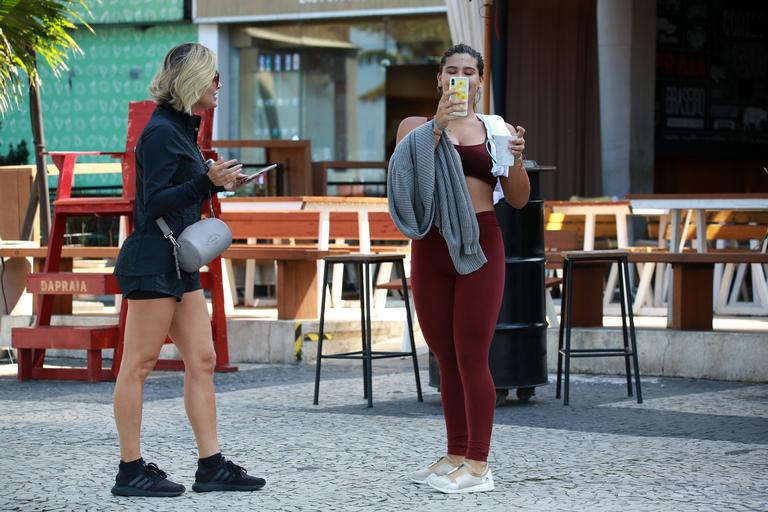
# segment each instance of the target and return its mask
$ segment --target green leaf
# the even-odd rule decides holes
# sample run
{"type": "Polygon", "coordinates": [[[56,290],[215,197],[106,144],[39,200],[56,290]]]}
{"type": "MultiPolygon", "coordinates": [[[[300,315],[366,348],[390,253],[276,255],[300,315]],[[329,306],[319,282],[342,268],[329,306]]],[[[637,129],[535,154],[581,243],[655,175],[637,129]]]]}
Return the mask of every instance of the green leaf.
{"type": "Polygon", "coordinates": [[[24,70],[32,83],[40,84],[37,69],[38,60],[45,61],[57,78],[67,68],[66,61],[70,53],[83,53],[71,35],[80,24],[88,30],[93,31],[74,8],[81,6],[90,15],[86,0],[0,0],[0,114],[4,114],[12,105],[17,105],[22,95],[22,78],[19,70],[24,70]]]}

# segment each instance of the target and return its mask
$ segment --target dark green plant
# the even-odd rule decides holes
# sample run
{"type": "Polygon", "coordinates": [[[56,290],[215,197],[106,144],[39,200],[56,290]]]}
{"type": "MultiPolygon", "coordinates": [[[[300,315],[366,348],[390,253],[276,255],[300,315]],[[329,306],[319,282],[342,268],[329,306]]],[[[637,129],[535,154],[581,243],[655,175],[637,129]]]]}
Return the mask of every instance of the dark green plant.
{"type": "Polygon", "coordinates": [[[13,165],[27,165],[29,158],[29,150],[28,152],[26,141],[22,140],[15,147],[9,143],[9,149],[6,156],[0,155],[0,166],[13,165]]]}

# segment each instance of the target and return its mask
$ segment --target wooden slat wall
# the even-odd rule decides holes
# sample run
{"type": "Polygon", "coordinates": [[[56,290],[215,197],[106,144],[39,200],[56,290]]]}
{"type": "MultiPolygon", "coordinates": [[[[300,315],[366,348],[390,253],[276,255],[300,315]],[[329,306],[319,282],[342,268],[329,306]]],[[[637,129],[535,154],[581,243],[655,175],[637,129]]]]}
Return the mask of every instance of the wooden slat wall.
{"type": "MultiPolygon", "coordinates": [[[[9,166],[0,168],[0,238],[7,240],[19,240],[28,201],[32,190],[35,170],[34,166],[9,166]]],[[[35,228],[34,240],[37,240],[37,228],[35,228]]]]}

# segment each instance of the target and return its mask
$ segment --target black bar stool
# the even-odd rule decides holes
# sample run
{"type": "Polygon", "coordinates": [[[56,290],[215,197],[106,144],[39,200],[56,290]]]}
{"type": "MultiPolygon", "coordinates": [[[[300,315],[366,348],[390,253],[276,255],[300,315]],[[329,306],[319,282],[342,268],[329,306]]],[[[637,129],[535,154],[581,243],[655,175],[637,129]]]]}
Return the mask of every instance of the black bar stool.
{"type": "Polygon", "coordinates": [[[372,407],[372,359],[412,356],[418,401],[423,401],[414,337],[407,282],[404,270],[404,254],[347,254],[324,257],[323,281],[321,291],[321,305],[314,394],[314,405],[318,404],[321,367],[322,359],[363,359],[363,377],[364,397],[368,402],[367,407],[372,407]],[[337,354],[322,355],[324,332],[326,293],[332,264],[356,264],[360,290],[361,332],[362,350],[337,354]],[[393,263],[401,275],[403,292],[411,350],[407,352],[372,351],[371,308],[371,278],[370,265],[380,263],[393,263]]]}
{"type": "Polygon", "coordinates": [[[565,364],[564,372],[565,376],[563,405],[569,405],[570,357],[624,357],[625,361],[628,396],[632,396],[632,373],[630,358],[634,368],[637,403],[642,403],[642,398],[630,286],[628,266],[628,252],[624,251],[608,250],[606,251],[570,251],[561,253],[564,259],[563,274],[564,287],[562,297],[558,350],[556,399],[560,397],[563,368],[563,359],[565,364]],[[571,335],[573,304],[573,276],[577,266],[592,266],[604,264],[607,268],[610,263],[616,263],[619,270],[619,284],[622,320],[623,348],[613,349],[571,349],[571,335]]]}

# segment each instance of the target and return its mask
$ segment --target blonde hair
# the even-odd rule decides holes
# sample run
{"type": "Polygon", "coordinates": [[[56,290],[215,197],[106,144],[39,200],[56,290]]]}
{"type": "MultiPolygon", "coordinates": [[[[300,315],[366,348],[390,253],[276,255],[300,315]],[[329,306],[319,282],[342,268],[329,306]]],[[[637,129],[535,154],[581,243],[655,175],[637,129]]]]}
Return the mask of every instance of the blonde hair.
{"type": "Polygon", "coordinates": [[[216,56],[210,49],[197,43],[184,43],[171,49],[164,58],[162,65],[153,78],[148,90],[149,94],[156,103],[168,103],[176,109],[191,115],[193,107],[211,84],[216,72],[216,56]]]}

